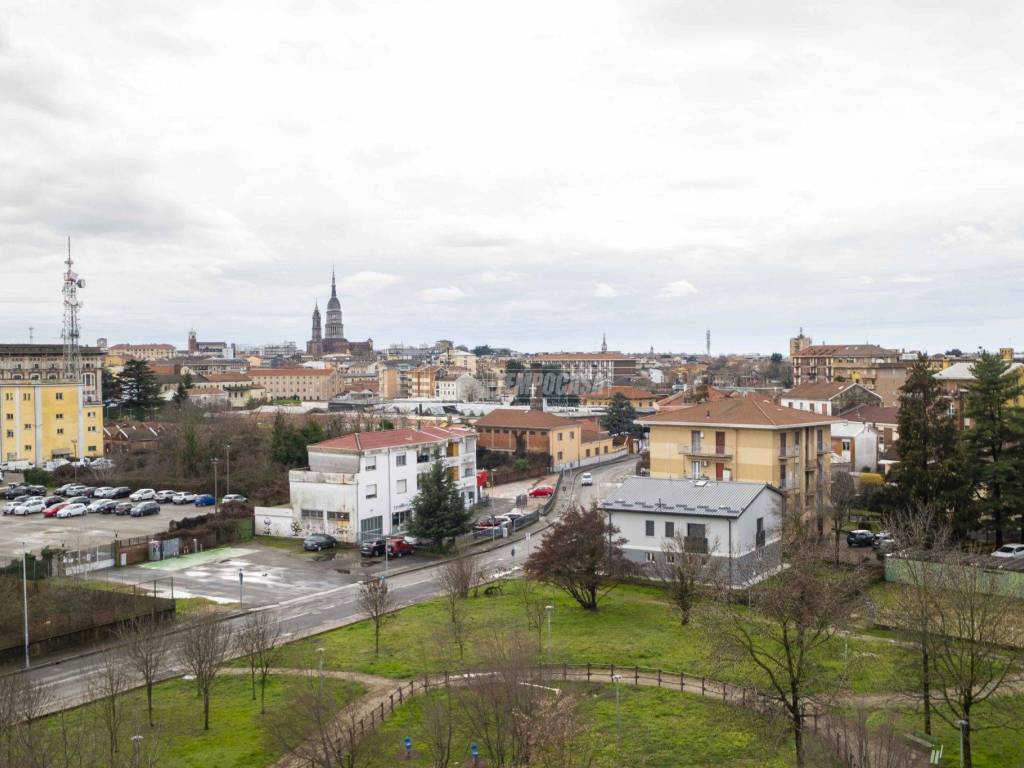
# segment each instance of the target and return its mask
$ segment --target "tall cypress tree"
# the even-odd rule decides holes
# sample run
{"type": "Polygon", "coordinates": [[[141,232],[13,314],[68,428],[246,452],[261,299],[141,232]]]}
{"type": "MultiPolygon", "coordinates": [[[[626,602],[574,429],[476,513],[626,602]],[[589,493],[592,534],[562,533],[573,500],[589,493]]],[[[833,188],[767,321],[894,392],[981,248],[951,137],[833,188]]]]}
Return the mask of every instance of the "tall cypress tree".
{"type": "Polygon", "coordinates": [[[966,535],[974,526],[967,513],[970,483],[963,471],[963,464],[956,426],[952,418],[940,384],[923,358],[910,367],[906,381],[900,391],[899,426],[899,440],[896,445],[900,461],[890,472],[890,479],[896,484],[890,494],[890,506],[913,512],[922,509],[931,509],[947,519],[958,538],[966,535]]]}
{"type": "Polygon", "coordinates": [[[974,378],[965,398],[965,416],[973,422],[963,435],[974,466],[977,484],[974,502],[979,517],[994,529],[997,547],[1004,543],[1004,529],[1024,508],[1024,455],[1024,410],[1018,405],[1024,393],[1018,371],[1009,371],[1010,363],[993,354],[985,352],[971,369],[974,378]]]}

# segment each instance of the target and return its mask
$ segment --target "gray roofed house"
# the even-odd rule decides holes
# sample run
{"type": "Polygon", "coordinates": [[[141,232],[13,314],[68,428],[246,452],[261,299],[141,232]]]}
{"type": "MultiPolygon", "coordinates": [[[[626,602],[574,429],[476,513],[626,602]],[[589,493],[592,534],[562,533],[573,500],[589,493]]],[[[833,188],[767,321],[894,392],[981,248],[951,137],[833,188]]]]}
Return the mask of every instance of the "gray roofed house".
{"type": "Polygon", "coordinates": [[[626,540],[624,551],[629,559],[651,568],[669,556],[670,542],[682,540],[687,551],[708,553],[718,566],[720,572],[735,587],[754,582],[777,569],[780,563],[778,526],[784,498],[780,491],[768,483],[631,477],[599,503],[599,507],[626,540]]]}

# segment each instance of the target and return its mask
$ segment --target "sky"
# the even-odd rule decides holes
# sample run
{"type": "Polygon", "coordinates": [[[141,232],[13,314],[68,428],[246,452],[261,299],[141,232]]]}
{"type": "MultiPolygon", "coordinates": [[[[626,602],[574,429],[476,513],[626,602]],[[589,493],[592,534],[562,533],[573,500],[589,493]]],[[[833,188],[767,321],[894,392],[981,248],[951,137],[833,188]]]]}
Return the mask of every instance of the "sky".
{"type": "Polygon", "coordinates": [[[612,0],[405,0],[250,2],[9,0],[0,7],[0,341],[60,340],[62,263],[69,235],[78,272],[86,278],[81,319],[84,341],[184,343],[191,326],[205,339],[255,344],[308,339],[314,301],[323,309],[336,268],[348,339],[415,344],[441,339],[534,351],[595,350],[604,331],[613,350],[700,351],[710,328],[713,351],[783,351],[801,326],[816,342],[863,343],[932,351],[1024,344],[1024,4],[1012,2],[813,2],[612,0]]]}

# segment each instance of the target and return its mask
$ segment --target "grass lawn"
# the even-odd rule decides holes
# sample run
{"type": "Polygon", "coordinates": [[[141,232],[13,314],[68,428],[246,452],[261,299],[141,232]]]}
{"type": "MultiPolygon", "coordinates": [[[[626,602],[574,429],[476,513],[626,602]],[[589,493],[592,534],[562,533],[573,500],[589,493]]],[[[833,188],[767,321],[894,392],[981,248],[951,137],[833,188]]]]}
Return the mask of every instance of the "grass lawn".
{"type": "MultiPolygon", "coordinates": [[[[696,695],[656,689],[635,689],[624,685],[621,690],[621,752],[616,745],[616,708],[614,688],[609,685],[571,684],[565,687],[580,695],[582,716],[589,729],[583,741],[596,750],[595,768],[618,768],[622,766],[643,766],[647,768],[674,768],[678,766],[726,766],[769,768],[783,768],[795,764],[787,734],[775,724],[748,711],[696,695]]],[[[403,738],[410,735],[418,755],[410,764],[424,766],[432,764],[424,749],[425,735],[420,725],[423,699],[418,698],[400,708],[367,743],[370,768],[382,768],[396,764],[396,757],[404,753],[403,738]]],[[[461,765],[469,755],[469,743],[475,739],[467,731],[458,729],[453,744],[453,765],[461,765]]]]}
{"type": "MultiPolygon", "coordinates": [[[[699,619],[684,627],[657,587],[625,585],[617,587],[603,600],[597,612],[587,612],[559,591],[549,598],[553,606],[551,660],[557,663],[631,665],[749,682],[760,678],[753,669],[724,671],[712,667],[709,650],[715,642],[699,619]]],[[[301,667],[315,663],[316,647],[326,647],[325,664],[332,669],[351,670],[401,678],[443,669],[440,639],[446,637],[447,615],[441,599],[410,606],[395,614],[383,627],[380,657],[374,658],[372,624],[361,622],[287,645],[280,666],[301,667]]],[[[480,638],[492,637],[497,633],[521,632],[533,641],[537,634],[528,630],[525,612],[515,584],[509,584],[503,595],[470,597],[467,604],[471,637],[465,648],[469,665],[479,662],[480,638]]],[[[849,641],[848,654],[852,690],[859,692],[886,691],[897,651],[889,642],[853,638],[849,641]]],[[[845,642],[836,639],[831,662],[837,671],[844,665],[845,642]]]]}
{"type": "MultiPolygon", "coordinates": [[[[242,675],[224,675],[217,679],[211,698],[210,731],[202,731],[202,704],[192,683],[181,679],[159,683],[154,690],[155,735],[145,722],[145,693],[141,688],[123,697],[123,705],[130,718],[122,730],[122,754],[132,754],[131,734],[138,733],[156,744],[160,768],[263,768],[280,758],[281,751],[268,736],[258,701],[252,701],[249,678],[242,675]]],[[[277,708],[285,706],[289,692],[302,682],[299,677],[276,675],[270,678],[266,692],[268,717],[277,708]]],[[[73,711],[72,716],[80,718],[103,739],[106,732],[97,720],[99,709],[95,703],[73,711]]],[[[326,679],[325,684],[333,687],[349,702],[364,694],[363,685],[349,681],[326,679]]]]}

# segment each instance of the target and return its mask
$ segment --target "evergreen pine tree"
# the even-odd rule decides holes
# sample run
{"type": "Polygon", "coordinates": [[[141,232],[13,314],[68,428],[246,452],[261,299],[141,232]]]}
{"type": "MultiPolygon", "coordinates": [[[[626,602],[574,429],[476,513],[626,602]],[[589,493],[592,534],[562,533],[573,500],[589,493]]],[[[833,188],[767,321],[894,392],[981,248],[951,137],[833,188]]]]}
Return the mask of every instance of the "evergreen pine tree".
{"type": "Polygon", "coordinates": [[[160,403],[160,388],[155,375],[146,362],[142,360],[128,360],[117,378],[123,401],[124,407],[139,411],[154,407],[160,403]]]}
{"type": "Polygon", "coordinates": [[[471,511],[466,508],[458,488],[444,467],[442,462],[439,458],[431,467],[429,471],[419,476],[419,491],[412,501],[413,515],[408,528],[411,535],[431,541],[437,547],[441,547],[449,539],[466,532],[470,529],[471,511]]]}
{"type": "Polygon", "coordinates": [[[638,430],[635,424],[636,412],[633,406],[626,396],[620,392],[616,392],[612,397],[604,415],[601,419],[601,426],[611,434],[633,434],[638,430]]]}
{"type": "Polygon", "coordinates": [[[974,379],[967,392],[964,405],[964,415],[973,422],[964,434],[965,443],[975,469],[976,489],[974,504],[980,519],[994,529],[997,547],[1004,543],[1004,529],[1024,508],[1024,459],[1024,409],[1019,405],[1024,392],[1018,371],[1009,371],[1010,363],[993,354],[985,352],[971,369],[974,379]]]}
{"type": "Polygon", "coordinates": [[[957,431],[939,382],[923,358],[910,367],[906,381],[900,391],[899,440],[896,445],[900,459],[888,476],[896,484],[890,493],[889,506],[911,512],[922,509],[933,509],[947,519],[958,538],[965,535],[975,527],[967,512],[970,483],[965,473],[957,431]]]}

